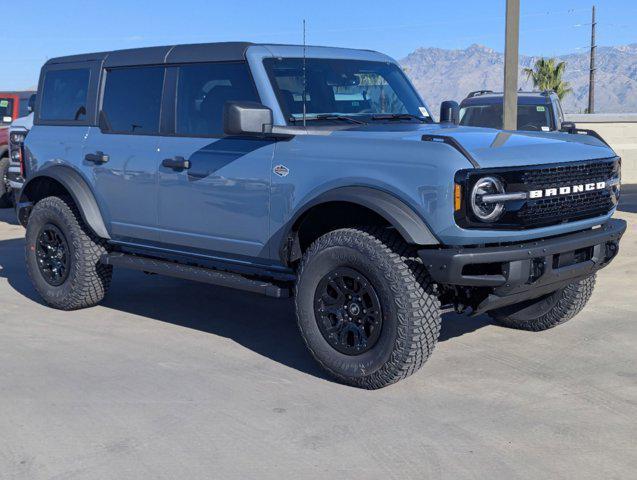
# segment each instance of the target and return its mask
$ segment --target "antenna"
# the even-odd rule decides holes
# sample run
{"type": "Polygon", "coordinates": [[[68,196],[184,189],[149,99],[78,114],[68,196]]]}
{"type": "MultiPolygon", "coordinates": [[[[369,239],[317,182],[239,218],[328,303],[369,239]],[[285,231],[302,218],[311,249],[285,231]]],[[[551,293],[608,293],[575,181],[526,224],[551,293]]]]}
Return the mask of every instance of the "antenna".
{"type": "Polygon", "coordinates": [[[306,79],[306,21],[307,20],[303,19],[303,59],[302,63],[303,81],[303,96],[302,94],[303,102],[303,126],[306,127],[306,86],[307,88],[306,79]]]}

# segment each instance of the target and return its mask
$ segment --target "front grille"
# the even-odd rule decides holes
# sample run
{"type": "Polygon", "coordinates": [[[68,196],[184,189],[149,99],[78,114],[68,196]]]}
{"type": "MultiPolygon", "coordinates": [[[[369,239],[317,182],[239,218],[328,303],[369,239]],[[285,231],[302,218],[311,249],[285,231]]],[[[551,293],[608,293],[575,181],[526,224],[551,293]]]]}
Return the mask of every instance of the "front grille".
{"type": "Polygon", "coordinates": [[[614,204],[609,191],[605,190],[566,195],[559,197],[551,197],[534,201],[528,201],[517,213],[518,217],[524,225],[549,224],[561,219],[574,220],[602,215],[607,213],[613,208],[614,204]]]}
{"type": "Polygon", "coordinates": [[[456,175],[455,182],[464,186],[464,192],[470,192],[479,178],[490,175],[498,177],[504,183],[506,192],[529,192],[538,190],[557,189],[606,182],[606,188],[567,194],[561,194],[506,202],[504,214],[494,223],[480,222],[465,203],[455,214],[456,222],[461,226],[467,228],[525,229],[552,225],[605,215],[615,207],[619,198],[618,186],[612,186],[612,181],[619,181],[621,159],[615,158],[512,168],[476,169],[460,171],[456,175]]]}
{"type": "MultiPolygon", "coordinates": [[[[577,220],[606,214],[614,207],[616,200],[609,188],[602,190],[597,190],[526,201],[516,214],[520,224],[533,226],[577,220]]],[[[539,190],[592,183],[606,182],[619,176],[619,159],[614,159],[583,162],[536,168],[524,172],[521,178],[525,190],[539,190]]]]}
{"type": "Polygon", "coordinates": [[[612,161],[608,161],[602,162],[599,161],[595,162],[590,162],[536,169],[525,172],[522,178],[523,183],[532,189],[550,188],[561,185],[570,185],[601,181],[606,181],[613,178],[616,167],[616,162],[612,161]]]}

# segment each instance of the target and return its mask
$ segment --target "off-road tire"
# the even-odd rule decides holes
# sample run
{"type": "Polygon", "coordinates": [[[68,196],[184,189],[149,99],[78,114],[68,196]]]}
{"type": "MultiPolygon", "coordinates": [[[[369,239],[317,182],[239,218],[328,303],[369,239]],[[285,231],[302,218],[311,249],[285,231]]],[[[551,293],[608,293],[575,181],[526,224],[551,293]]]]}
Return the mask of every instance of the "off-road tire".
{"type": "Polygon", "coordinates": [[[0,160],[0,208],[9,208],[13,206],[13,199],[12,192],[11,188],[7,185],[6,180],[10,163],[9,157],[2,157],[0,160]]]}
{"type": "Polygon", "coordinates": [[[36,290],[49,306],[63,310],[74,310],[94,306],[104,298],[109,288],[112,275],[112,267],[100,263],[101,256],[107,252],[105,242],[97,237],[84,223],[75,205],[70,198],[48,197],[36,203],[30,215],[26,230],[26,263],[28,273],[36,290]],[[51,224],[58,228],[64,235],[69,248],[70,263],[68,276],[62,285],[54,286],[47,282],[38,266],[36,255],[36,244],[41,230],[46,224],[51,224]]]}
{"type": "Polygon", "coordinates": [[[573,283],[544,297],[492,311],[490,315],[501,325],[511,328],[533,331],[542,331],[564,323],[571,319],[581,311],[587,303],[593,292],[596,278],[594,274],[584,279],[573,283]]]}
{"type": "Polygon", "coordinates": [[[298,324],[303,338],[311,354],[321,366],[342,383],[368,389],[378,389],[394,383],[409,376],[418,370],[430,356],[436,344],[440,333],[441,317],[439,301],[431,292],[430,280],[426,270],[415,253],[394,231],[383,228],[349,228],[332,231],[318,238],[305,252],[299,265],[295,294],[295,304],[298,324]],[[358,355],[343,354],[330,345],[319,329],[314,309],[315,295],[320,281],[331,271],[341,267],[351,268],[365,276],[377,292],[383,314],[382,330],[376,344],[368,350],[358,355]]]}

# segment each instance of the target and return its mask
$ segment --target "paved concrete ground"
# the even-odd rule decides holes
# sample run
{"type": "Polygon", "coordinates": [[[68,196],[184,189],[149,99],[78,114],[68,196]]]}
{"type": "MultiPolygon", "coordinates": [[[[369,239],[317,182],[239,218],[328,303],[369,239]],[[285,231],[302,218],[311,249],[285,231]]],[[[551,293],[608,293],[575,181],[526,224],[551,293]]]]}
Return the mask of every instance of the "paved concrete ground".
{"type": "Polygon", "coordinates": [[[637,467],[637,213],[621,212],[632,223],[620,256],[611,268],[602,272],[590,306],[574,320],[551,331],[533,334],[494,326],[486,316],[471,320],[454,315],[445,316],[441,340],[431,360],[412,378],[380,391],[363,391],[333,383],[314,365],[298,336],[290,303],[167,278],[117,270],[110,295],[102,306],[69,314],[43,307],[29,283],[23,264],[23,230],[12,224],[10,212],[0,212],[0,232],[0,479],[285,479],[289,478],[416,479],[539,479],[550,478],[605,479],[635,478],[637,467]]]}

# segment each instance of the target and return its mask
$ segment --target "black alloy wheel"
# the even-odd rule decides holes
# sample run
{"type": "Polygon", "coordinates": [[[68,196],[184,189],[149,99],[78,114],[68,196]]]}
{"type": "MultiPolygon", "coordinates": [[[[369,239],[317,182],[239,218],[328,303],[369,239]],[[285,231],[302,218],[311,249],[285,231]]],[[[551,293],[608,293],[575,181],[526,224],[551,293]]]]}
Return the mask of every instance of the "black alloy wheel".
{"type": "Polygon", "coordinates": [[[69,275],[70,265],[70,257],[68,244],[64,235],[60,229],[51,223],[47,223],[41,229],[36,242],[36,254],[37,262],[40,272],[47,283],[53,286],[59,286],[63,284],[69,275]]]}
{"type": "Polygon", "coordinates": [[[341,267],[330,272],[319,282],[315,295],[315,316],[320,332],[331,347],[341,353],[348,355],[359,355],[373,348],[381,335],[383,320],[381,305],[377,293],[367,278],[352,268],[341,267]]]}

